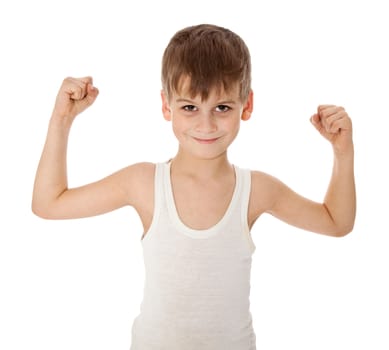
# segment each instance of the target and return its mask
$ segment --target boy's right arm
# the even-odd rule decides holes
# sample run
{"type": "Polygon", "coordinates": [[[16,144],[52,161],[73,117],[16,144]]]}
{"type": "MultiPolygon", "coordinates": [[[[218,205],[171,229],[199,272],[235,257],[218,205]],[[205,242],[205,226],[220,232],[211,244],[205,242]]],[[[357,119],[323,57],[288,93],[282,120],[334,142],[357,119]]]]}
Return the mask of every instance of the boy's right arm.
{"type": "Polygon", "coordinates": [[[142,198],[140,188],[145,188],[138,182],[148,181],[152,170],[150,164],[140,164],[131,166],[121,170],[99,181],[81,187],[68,189],[66,157],[69,132],[75,117],[88,107],[93,104],[98,94],[97,88],[93,87],[92,77],[80,78],[82,79],[69,78],[65,79],[59,91],[49,126],[46,140],[35,178],[32,203],[32,210],[38,216],[49,219],[62,219],[77,218],[98,215],[116,209],[125,205],[139,206],[138,198],[142,198]]]}

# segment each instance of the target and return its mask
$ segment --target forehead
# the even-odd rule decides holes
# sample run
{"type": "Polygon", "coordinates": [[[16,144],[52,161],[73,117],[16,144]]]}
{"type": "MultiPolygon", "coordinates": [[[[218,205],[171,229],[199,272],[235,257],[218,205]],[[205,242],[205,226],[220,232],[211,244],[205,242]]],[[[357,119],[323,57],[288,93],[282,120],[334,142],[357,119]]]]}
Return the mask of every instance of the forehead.
{"type": "Polygon", "coordinates": [[[206,86],[201,88],[208,91],[208,95],[206,99],[202,98],[202,91],[204,90],[198,91],[194,90],[191,81],[190,77],[181,77],[177,86],[177,91],[172,94],[177,95],[182,98],[198,98],[202,100],[226,99],[231,100],[239,100],[240,94],[240,83],[234,83],[229,86],[227,91],[221,81],[220,84],[216,84],[212,86],[206,86]]]}

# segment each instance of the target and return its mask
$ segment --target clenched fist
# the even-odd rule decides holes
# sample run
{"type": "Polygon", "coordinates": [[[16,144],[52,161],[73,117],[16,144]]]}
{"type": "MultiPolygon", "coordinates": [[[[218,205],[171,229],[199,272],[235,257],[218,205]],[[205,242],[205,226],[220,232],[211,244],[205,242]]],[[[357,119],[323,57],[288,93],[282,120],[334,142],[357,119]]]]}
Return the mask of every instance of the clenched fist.
{"type": "Polygon", "coordinates": [[[53,113],[53,118],[57,118],[67,122],[72,123],[75,117],[87,108],[92,105],[97,97],[99,92],[97,88],[93,86],[93,81],[92,77],[76,78],[69,77],[64,79],[57,96],[53,113]]]}
{"type": "Polygon", "coordinates": [[[330,141],[336,152],[341,153],[346,153],[353,150],[352,133],[352,123],[350,118],[344,108],[336,105],[319,105],[316,112],[311,118],[311,122],[320,133],[324,137],[329,141],[330,141]]]}

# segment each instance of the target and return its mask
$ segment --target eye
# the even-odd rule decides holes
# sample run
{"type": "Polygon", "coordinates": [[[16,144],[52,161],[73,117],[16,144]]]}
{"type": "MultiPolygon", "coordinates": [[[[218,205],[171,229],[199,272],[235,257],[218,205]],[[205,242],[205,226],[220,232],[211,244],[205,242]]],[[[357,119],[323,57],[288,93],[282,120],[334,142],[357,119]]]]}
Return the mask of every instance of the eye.
{"type": "Polygon", "coordinates": [[[220,112],[226,112],[228,111],[232,109],[229,106],[225,105],[218,105],[216,108],[217,111],[220,112]]]}
{"type": "Polygon", "coordinates": [[[197,108],[193,105],[186,105],[182,107],[182,109],[188,112],[192,112],[197,111],[197,108]]]}

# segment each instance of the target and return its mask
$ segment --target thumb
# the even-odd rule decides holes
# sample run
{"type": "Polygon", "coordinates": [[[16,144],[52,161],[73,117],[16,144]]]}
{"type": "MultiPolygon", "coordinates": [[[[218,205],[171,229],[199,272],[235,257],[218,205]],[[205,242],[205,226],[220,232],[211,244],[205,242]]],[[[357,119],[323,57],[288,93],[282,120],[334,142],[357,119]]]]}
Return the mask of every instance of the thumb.
{"type": "Polygon", "coordinates": [[[322,127],[319,115],[316,113],[312,115],[310,119],[311,122],[318,131],[321,131],[322,127]]]}
{"type": "Polygon", "coordinates": [[[87,108],[93,104],[97,97],[99,93],[99,90],[90,83],[87,85],[87,89],[85,97],[80,101],[79,102],[83,109],[87,108]]]}
{"type": "Polygon", "coordinates": [[[91,84],[88,84],[87,89],[87,93],[86,97],[85,97],[89,105],[93,104],[93,103],[96,99],[99,93],[99,90],[91,84]]]}

